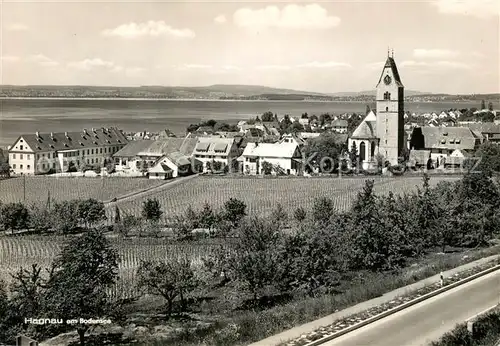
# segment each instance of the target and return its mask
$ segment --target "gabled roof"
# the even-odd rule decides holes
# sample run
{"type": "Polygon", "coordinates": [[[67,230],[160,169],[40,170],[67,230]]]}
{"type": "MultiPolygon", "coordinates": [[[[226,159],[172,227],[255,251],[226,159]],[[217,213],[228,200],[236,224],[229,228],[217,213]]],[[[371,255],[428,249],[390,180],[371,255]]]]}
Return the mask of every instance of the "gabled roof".
{"type": "Polygon", "coordinates": [[[335,127],[335,126],[340,127],[347,127],[348,125],[348,124],[347,120],[339,119],[335,119],[337,120],[333,120],[331,124],[335,127]]]}
{"type": "MultiPolygon", "coordinates": [[[[99,147],[118,145],[124,145],[128,143],[126,136],[119,129],[111,127],[112,128],[104,128],[85,130],[81,132],[40,133],[24,134],[18,137],[14,144],[15,144],[22,138],[31,149],[36,152],[59,151],[81,149],[89,149],[99,147]]],[[[14,145],[10,150],[15,150],[14,145]]]]}
{"type": "Polygon", "coordinates": [[[274,158],[292,158],[299,146],[294,142],[280,142],[278,143],[248,143],[242,155],[245,156],[267,157],[274,158]]]}
{"type": "Polygon", "coordinates": [[[388,56],[388,57],[385,64],[378,82],[377,85],[381,83],[384,74],[383,73],[386,68],[390,68],[394,77],[394,79],[397,85],[401,87],[404,87],[400,78],[400,76],[395,62],[393,58],[388,56]]]}
{"type": "Polygon", "coordinates": [[[172,171],[172,169],[162,162],[159,162],[159,163],[155,165],[147,171],[150,173],[165,173],[171,171],[172,171]]]}
{"type": "Polygon", "coordinates": [[[190,156],[197,142],[197,138],[188,137],[184,138],[177,138],[172,137],[154,141],[150,140],[142,140],[132,141],[112,156],[119,157],[153,156],[161,156],[175,152],[181,152],[182,154],[190,156]]]}
{"type": "Polygon", "coordinates": [[[197,154],[215,156],[228,156],[235,142],[234,138],[205,137],[204,137],[200,137],[194,149],[193,154],[197,154]]]}
{"type": "Polygon", "coordinates": [[[377,138],[376,135],[376,121],[366,121],[366,119],[361,122],[361,123],[352,134],[351,138],[358,139],[366,139],[377,138]]]}
{"type": "Polygon", "coordinates": [[[470,129],[463,127],[430,127],[426,126],[421,128],[424,139],[424,144],[426,149],[461,149],[472,150],[475,146],[475,138],[470,129]]]}

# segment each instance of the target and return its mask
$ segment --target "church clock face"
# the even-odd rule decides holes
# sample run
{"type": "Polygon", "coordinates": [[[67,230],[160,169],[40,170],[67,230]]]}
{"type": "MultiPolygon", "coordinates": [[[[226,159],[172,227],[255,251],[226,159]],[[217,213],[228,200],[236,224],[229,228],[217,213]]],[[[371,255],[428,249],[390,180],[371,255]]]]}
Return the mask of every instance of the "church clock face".
{"type": "Polygon", "coordinates": [[[388,75],[386,75],[384,79],[384,83],[387,85],[388,85],[390,84],[392,80],[390,76],[388,75]]]}

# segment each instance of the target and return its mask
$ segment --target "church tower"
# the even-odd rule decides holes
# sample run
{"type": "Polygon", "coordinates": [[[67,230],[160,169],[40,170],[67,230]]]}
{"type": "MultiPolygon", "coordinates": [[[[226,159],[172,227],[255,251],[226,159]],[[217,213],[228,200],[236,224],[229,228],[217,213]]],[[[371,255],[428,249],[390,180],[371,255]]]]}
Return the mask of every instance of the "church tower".
{"type": "Polygon", "coordinates": [[[394,59],[394,53],[390,57],[388,51],[388,56],[376,88],[376,130],[379,141],[379,148],[378,152],[386,158],[392,165],[396,165],[403,149],[405,145],[404,124],[404,87],[401,81],[394,59]]]}

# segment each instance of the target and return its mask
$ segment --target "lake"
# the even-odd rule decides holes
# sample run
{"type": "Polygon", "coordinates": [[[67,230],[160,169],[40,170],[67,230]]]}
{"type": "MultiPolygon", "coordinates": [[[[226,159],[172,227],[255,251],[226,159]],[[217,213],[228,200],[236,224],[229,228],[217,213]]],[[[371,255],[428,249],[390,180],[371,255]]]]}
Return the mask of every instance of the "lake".
{"type": "MultiPolygon", "coordinates": [[[[281,101],[229,101],[207,100],[144,100],[110,99],[106,100],[72,99],[1,99],[0,104],[0,147],[5,147],[13,143],[20,134],[40,132],[44,133],[51,132],[78,131],[84,129],[115,126],[127,131],[147,131],[158,132],[167,127],[177,134],[183,135],[188,124],[210,119],[232,122],[250,118],[269,110],[281,116],[288,113],[295,118],[305,112],[318,115],[326,112],[337,114],[348,112],[365,113],[366,103],[362,102],[281,101]]],[[[414,112],[439,112],[445,109],[479,107],[478,102],[411,103],[407,102],[404,109],[414,112]]]]}

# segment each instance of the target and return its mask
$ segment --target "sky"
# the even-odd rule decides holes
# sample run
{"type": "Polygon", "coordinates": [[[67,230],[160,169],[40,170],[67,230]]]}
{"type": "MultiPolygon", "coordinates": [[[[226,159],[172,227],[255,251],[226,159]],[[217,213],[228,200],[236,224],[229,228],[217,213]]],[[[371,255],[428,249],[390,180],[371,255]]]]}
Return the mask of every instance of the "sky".
{"type": "Polygon", "coordinates": [[[14,1],[0,0],[0,83],[19,85],[95,85],[118,86],[160,85],[171,86],[204,86],[216,84],[249,84],[328,93],[371,90],[375,88],[390,47],[406,89],[438,93],[500,93],[500,0],[361,1],[295,2],[189,1],[166,2],[84,1],[14,1]]]}

